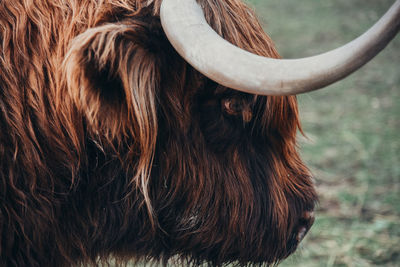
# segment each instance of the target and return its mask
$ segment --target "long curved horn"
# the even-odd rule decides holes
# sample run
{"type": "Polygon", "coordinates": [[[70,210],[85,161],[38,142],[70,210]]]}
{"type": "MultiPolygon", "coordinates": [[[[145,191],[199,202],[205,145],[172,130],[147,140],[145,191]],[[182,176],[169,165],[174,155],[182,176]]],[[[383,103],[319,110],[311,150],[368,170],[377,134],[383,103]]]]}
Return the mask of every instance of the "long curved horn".
{"type": "Polygon", "coordinates": [[[315,56],[299,59],[275,59],[263,57],[250,53],[231,44],[218,35],[207,23],[202,9],[195,0],[163,0],[160,15],[162,26],[170,42],[181,56],[190,64],[204,75],[218,83],[230,88],[250,93],[264,95],[288,95],[302,93],[318,89],[340,80],[355,71],[375,56],[392,40],[400,29],[400,0],[396,1],[383,17],[365,33],[351,42],[334,50],[315,56]]]}

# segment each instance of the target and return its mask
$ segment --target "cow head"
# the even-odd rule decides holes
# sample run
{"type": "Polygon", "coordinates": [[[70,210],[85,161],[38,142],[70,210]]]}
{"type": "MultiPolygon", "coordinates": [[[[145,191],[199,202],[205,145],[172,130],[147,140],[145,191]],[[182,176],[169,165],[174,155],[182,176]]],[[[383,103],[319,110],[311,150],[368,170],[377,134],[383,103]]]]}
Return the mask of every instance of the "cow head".
{"type": "MultiPolygon", "coordinates": [[[[300,127],[295,96],[266,96],[244,93],[216,83],[193,68],[173,48],[164,33],[158,17],[159,5],[154,3],[137,10],[136,16],[127,15],[112,23],[105,23],[85,31],[75,38],[64,62],[68,92],[85,115],[93,138],[104,137],[106,143],[114,145],[118,155],[124,150],[124,163],[133,175],[132,182],[140,189],[156,231],[162,241],[152,245],[158,247],[166,257],[178,254],[200,263],[204,261],[220,264],[233,261],[258,263],[265,262],[272,263],[285,257],[293,251],[313,222],[312,214],[316,197],[310,173],[298,155],[296,143],[296,133],[300,127]]],[[[206,17],[214,29],[227,40],[240,47],[259,55],[275,58],[279,57],[269,37],[265,34],[252,11],[239,1],[202,1],[206,17]]]]}

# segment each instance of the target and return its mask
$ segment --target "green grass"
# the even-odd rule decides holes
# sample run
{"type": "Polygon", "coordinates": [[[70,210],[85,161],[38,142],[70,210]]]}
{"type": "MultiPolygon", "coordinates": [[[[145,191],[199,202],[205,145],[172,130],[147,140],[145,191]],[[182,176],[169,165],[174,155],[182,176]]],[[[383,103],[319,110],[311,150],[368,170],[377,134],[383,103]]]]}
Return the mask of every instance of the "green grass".
{"type": "MultiPolygon", "coordinates": [[[[302,244],[299,250],[279,266],[400,266],[400,36],[398,36],[382,53],[360,70],[346,79],[323,90],[299,96],[300,110],[303,127],[308,139],[300,137],[302,155],[314,174],[320,198],[320,203],[316,213],[317,219],[311,231],[302,244]]],[[[358,36],[371,26],[387,9],[395,1],[389,0],[299,0],[248,0],[254,8],[263,23],[265,29],[275,42],[281,55],[286,58],[293,58],[313,55],[339,46],[358,36]]]]}

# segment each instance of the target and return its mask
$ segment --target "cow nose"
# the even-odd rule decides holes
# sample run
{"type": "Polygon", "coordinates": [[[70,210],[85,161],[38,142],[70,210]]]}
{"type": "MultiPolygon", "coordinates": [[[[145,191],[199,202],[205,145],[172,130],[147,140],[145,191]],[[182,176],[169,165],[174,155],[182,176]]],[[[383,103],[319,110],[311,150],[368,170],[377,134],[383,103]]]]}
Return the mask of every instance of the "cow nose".
{"type": "Polygon", "coordinates": [[[305,211],[302,215],[299,220],[298,227],[297,235],[296,238],[298,242],[302,241],[302,240],[305,236],[313,224],[315,219],[314,212],[312,211],[305,211]]]}

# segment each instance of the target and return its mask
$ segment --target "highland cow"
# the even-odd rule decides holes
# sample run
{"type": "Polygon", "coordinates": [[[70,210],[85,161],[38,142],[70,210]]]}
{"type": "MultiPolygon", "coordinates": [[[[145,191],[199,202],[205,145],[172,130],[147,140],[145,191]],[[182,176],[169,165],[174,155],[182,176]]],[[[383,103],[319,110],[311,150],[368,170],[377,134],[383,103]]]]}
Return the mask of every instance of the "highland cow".
{"type": "MultiPolygon", "coordinates": [[[[187,50],[171,37],[180,26],[169,27],[164,25],[177,22],[167,16],[171,8],[161,0],[23,0],[1,0],[0,8],[0,266],[72,266],[84,264],[97,265],[111,260],[121,264],[131,261],[151,261],[165,264],[171,260],[183,265],[270,264],[283,259],[293,252],[312,224],[314,206],[317,199],[310,173],[299,157],[296,147],[296,133],[300,128],[296,99],[292,92],[260,93],[245,88],[243,93],[214,73],[210,74],[188,58],[187,50]]],[[[253,12],[238,0],[199,0],[206,21],[221,36],[235,46],[264,57],[279,58],[271,40],[263,31],[253,12]]],[[[318,87],[310,81],[305,87],[312,89],[318,87]]],[[[348,72],[334,75],[338,80],[348,72]]],[[[324,76],[326,84],[334,81],[324,76]]]]}

